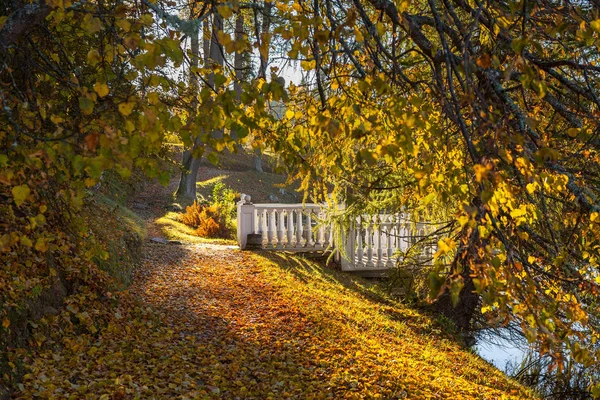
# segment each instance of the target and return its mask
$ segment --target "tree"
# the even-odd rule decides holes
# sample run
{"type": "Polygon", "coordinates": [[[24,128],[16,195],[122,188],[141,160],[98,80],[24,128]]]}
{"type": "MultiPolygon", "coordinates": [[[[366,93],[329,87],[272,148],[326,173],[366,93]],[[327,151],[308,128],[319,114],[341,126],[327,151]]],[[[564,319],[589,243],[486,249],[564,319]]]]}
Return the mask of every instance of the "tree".
{"type": "MultiPolygon", "coordinates": [[[[138,7],[118,1],[9,3],[0,21],[0,99],[3,111],[0,117],[1,249],[8,263],[1,278],[8,283],[34,269],[47,277],[51,274],[41,254],[56,253],[69,274],[85,276],[86,267],[74,266],[69,251],[89,260],[79,245],[86,227],[77,223],[77,213],[89,188],[97,184],[104,171],[113,170],[126,178],[135,167],[167,183],[168,174],[158,169],[155,154],[160,151],[166,131],[179,133],[186,147],[214,161],[216,152],[235,148],[232,131],[239,141],[251,134],[261,143],[268,143],[313,197],[346,201],[346,222],[363,212],[401,211],[436,224],[435,235],[417,243],[417,247],[438,243],[435,255],[424,263],[437,307],[455,319],[460,330],[467,331],[474,315],[480,312],[499,325],[513,322],[560,366],[569,359],[597,369],[600,353],[594,344],[600,336],[598,297],[600,293],[600,149],[598,116],[600,88],[598,1],[552,1],[503,0],[491,2],[455,0],[390,1],[386,0],[301,0],[258,3],[197,2],[198,17],[181,19],[164,4],[143,0],[138,7]],[[263,22],[257,35],[261,57],[260,77],[234,89],[229,86],[237,71],[224,63],[227,54],[252,51],[249,42],[232,40],[222,23],[243,8],[263,12],[263,22]],[[280,79],[266,79],[269,46],[276,37],[313,80],[313,86],[284,88],[280,79]],[[212,20],[208,63],[196,69],[198,40],[189,55],[180,48],[182,36],[195,37],[210,15],[212,20]],[[286,101],[286,116],[278,122],[267,111],[270,101],[286,101]],[[174,79],[176,68],[186,68],[204,84],[174,79]],[[270,17],[276,8],[279,24],[271,30],[270,17]],[[461,314],[456,316],[451,303],[458,304],[461,314]],[[23,258],[32,261],[25,269],[23,258]]],[[[195,166],[191,164],[183,193],[195,196],[195,166]]]]}
{"type": "Polygon", "coordinates": [[[455,317],[451,303],[458,303],[462,316],[456,320],[460,329],[468,330],[473,314],[481,310],[497,322],[517,321],[530,341],[536,341],[542,351],[550,351],[558,365],[570,357],[585,365],[597,364],[600,354],[592,345],[600,334],[598,321],[600,191],[598,103],[600,71],[597,65],[600,24],[594,2],[527,1],[468,2],[460,0],[431,0],[413,3],[382,0],[342,2],[320,0],[291,2],[282,8],[291,25],[277,32],[289,40],[289,57],[301,59],[303,68],[314,73],[314,92],[295,88],[287,124],[271,140],[307,188],[316,186],[323,197],[330,186],[348,201],[348,214],[383,210],[408,210],[415,219],[427,219],[444,226],[435,239],[438,244],[429,279],[439,309],[455,317]]]}
{"type": "MultiPolygon", "coordinates": [[[[212,27],[205,21],[203,46],[204,52],[204,67],[202,71],[193,68],[197,73],[204,74],[205,92],[219,95],[223,89],[222,85],[229,79],[234,81],[233,93],[226,88],[224,92],[223,102],[240,101],[242,92],[240,66],[244,53],[250,50],[243,32],[243,15],[238,7],[233,41],[225,31],[224,26],[224,16],[231,17],[234,11],[227,6],[210,7],[209,13],[212,21],[212,27]],[[233,71],[225,71],[225,54],[235,52],[233,71]],[[225,40],[228,48],[224,50],[223,41],[225,40]]],[[[225,134],[225,121],[200,121],[205,115],[195,115],[190,120],[188,133],[193,139],[193,143],[190,148],[186,149],[183,156],[183,167],[178,188],[176,195],[190,200],[196,198],[196,185],[197,175],[201,162],[201,157],[205,149],[205,145],[212,141],[221,142],[216,147],[223,149],[223,141],[227,142],[230,150],[234,151],[234,143],[243,137],[238,134],[238,129],[232,128],[225,134]]],[[[205,108],[206,104],[194,102],[192,108],[205,108]]],[[[219,110],[218,105],[214,103],[214,110],[219,110]]],[[[203,99],[211,101],[206,94],[203,99]]],[[[191,93],[194,97],[198,95],[191,93]]]]}
{"type": "MultiPolygon", "coordinates": [[[[269,52],[271,41],[271,25],[273,2],[265,0],[261,13],[262,13],[262,20],[259,24],[258,13],[258,9],[254,7],[254,26],[256,38],[259,49],[259,56],[260,62],[259,67],[258,78],[267,79],[266,73],[269,60],[269,52]]],[[[263,172],[261,154],[260,149],[256,149],[254,157],[254,167],[256,171],[263,172]]]]}
{"type": "MultiPolygon", "coordinates": [[[[195,188],[198,170],[200,166],[201,159],[198,154],[203,145],[200,140],[200,135],[197,135],[191,148],[184,149],[182,157],[182,170],[180,180],[176,194],[179,197],[195,199],[196,195],[195,188]]],[[[197,97],[194,93],[199,89],[197,73],[199,65],[199,56],[200,52],[199,37],[199,27],[194,27],[190,33],[190,53],[189,76],[190,91],[192,92],[192,96],[190,116],[193,121],[198,105],[197,97]]],[[[205,64],[209,58],[206,43],[210,41],[206,36],[206,32],[209,22],[207,18],[203,25],[204,29],[203,34],[203,43],[205,64]]],[[[195,11],[192,5],[190,11],[190,19],[195,18],[195,11]]]]}

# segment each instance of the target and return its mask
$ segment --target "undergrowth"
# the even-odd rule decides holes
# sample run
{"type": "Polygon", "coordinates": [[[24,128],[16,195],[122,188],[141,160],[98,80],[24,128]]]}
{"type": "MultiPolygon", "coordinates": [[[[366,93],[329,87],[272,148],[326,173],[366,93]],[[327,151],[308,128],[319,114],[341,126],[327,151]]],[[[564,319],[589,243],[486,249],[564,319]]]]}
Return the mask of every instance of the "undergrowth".
{"type": "Polygon", "coordinates": [[[181,213],[181,222],[195,230],[194,233],[200,237],[213,238],[232,239],[236,230],[235,219],[235,201],[237,194],[221,182],[216,182],[213,187],[211,196],[207,202],[201,203],[196,201],[191,205],[187,207],[185,213],[181,213]]]}

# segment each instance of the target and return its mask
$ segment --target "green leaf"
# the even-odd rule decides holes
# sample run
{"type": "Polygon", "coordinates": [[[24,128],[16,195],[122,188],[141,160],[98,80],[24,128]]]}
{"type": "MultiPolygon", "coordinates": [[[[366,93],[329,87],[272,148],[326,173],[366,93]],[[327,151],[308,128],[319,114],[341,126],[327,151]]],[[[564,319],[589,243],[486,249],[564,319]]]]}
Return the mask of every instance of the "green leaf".
{"type": "Polygon", "coordinates": [[[429,294],[430,298],[434,299],[435,298],[439,295],[443,285],[445,281],[445,277],[440,276],[437,272],[433,271],[429,274],[428,278],[429,290],[430,288],[429,294]]]}
{"type": "Polygon", "coordinates": [[[215,74],[214,77],[214,83],[215,87],[219,87],[223,85],[227,80],[227,79],[224,75],[220,74],[215,74]]]}
{"type": "Polygon", "coordinates": [[[365,163],[369,165],[371,165],[375,164],[376,160],[372,152],[366,149],[363,149],[358,153],[357,158],[360,163],[365,163]]]}
{"type": "Polygon", "coordinates": [[[207,154],[207,160],[212,164],[216,166],[218,165],[219,157],[218,159],[218,154],[214,152],[207,154]]]}
{"type": "Polygon", "coordinates": [[[93,112],[94,106],[94,102],[90,99],[86,97],[80,97],[79,100],[79,105],[81,110],[85,115],[89,115],[93,112]]]}

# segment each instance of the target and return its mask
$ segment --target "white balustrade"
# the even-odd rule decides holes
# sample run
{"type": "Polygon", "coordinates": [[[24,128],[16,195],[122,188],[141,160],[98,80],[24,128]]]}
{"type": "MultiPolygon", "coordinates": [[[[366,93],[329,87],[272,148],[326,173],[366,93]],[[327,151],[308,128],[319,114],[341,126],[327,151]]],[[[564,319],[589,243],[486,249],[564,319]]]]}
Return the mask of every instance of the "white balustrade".
{"type": "MultiPolygon", "coordinates": [[[[293,251],[312,251],[335,250],[333,239],[333,230],[327,222],[327,206],[317,204],[252,204],[250,196],[242,195],[238,207],[238,243],[242,249],[246,248],[248,234],[261,235],[263,249],[293,251]]],[[[393,268],[400,257],[407,252],[409,248],[434,230],[434,226],[421,222],[413,223],[407,214],[381,214],[373,216],[366,215],[358,217],[342,235],[345,252],[341,262],[343,271],[378,270],[393,268]]],[[[427,245],[420,256],[424,260],[431,260],[436,246],[427,245]]]]}

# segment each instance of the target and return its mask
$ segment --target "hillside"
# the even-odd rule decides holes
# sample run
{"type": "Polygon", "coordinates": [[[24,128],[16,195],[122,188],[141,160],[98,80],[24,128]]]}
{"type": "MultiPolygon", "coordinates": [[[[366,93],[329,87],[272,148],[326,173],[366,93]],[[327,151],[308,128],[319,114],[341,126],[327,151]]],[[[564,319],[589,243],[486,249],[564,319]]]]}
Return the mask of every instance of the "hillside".
{"type": "MultiPolygon", "coordinates": [[[[52,333],[46,338],[39,337],[38,347],[22,359],[26,373],[15,394],[16,398],[93,398],[114,399],[137,398],[221,398],[231,399],[274,398],[409,398],[416,399],[439,398],[509,399],[530,398],[531,394],[474,354],[467,351],[455,342],[450,328],[431,317],[390,298],[375,284],[299,256],[282,253],[245,253],[234,247],[204,240],[179,246],[145,242],[144,258],[128,291],[117,293],[105,293],[103,298],[84,292],[66,300],[66,308],[56,316],[47,317],[39,323],[52,333]],[[65,329],[65,321],[70,321],[72,329],[65,329]]],[[[169,203],[169,189],[151,186],[134,200],[147,222],[149,236],[162,234],[165,227],[157,224],[169,203]]],[[[221,168],[220,173],[227,175],[232,171],[221,168]]],[[[23,354],[13,354],[14,361],[23,354]]]]}

